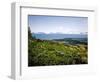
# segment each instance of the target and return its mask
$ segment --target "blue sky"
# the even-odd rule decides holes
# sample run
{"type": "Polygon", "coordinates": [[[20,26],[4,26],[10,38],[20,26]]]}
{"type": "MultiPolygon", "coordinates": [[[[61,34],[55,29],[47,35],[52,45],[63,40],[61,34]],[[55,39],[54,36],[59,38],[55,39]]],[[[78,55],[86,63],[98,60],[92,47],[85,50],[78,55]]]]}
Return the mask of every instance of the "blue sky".
{"type": "Polygon", "coordinates": [[[43,16],[39,15],[41,16],[37,15],[29,15],[28,18],[28,26],[30,27],[31,31],[32,32],[37,33],[37,32],[52,33],[65,33],[67,34],[72,33],[70,34],[84,33],[88,31],[88,18],[86,17],[76,17],[72,16],[74,17],[68,16],[43,16]]]}

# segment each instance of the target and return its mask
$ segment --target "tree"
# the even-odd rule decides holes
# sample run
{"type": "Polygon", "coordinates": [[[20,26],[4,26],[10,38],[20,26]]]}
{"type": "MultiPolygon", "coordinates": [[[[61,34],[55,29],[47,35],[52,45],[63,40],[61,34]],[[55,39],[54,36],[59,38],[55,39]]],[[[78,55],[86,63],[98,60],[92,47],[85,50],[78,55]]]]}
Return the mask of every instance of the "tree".
{"type": "Polygon", "coordinates": [[[30,28],[29,26],[28,28],[28,38],[29,40],[36,39],[36,37],[32,35],[30,28]]]}
{"type": "Polygon", "coordinates": [[[28,27],[28,39],[32,39],[32,35],[31,32],[30,27],[28,27]]]}

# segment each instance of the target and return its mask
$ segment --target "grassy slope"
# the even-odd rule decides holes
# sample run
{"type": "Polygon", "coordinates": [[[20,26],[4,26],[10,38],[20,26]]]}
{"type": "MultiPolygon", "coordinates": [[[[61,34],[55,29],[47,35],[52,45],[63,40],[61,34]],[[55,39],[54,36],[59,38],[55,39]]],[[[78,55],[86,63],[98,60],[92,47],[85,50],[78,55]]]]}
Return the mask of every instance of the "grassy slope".
{"type": "Polygon", "coordinates": [[[48,41],[45,40],[45,41],[38,40],[40,41],[36,40],[30,40],[29,43],[29,48],[28,52],[29,54],[28,59],[29,57],[28,61],[29,59],[29,66],[37,66],[52,65],[63,65],[78,64],[86,64],[87,62],[87,50],[86,46],[88,45],[80,45],[82,44],[78,45],[74,45],[68,44],[70,45],[64,45],[63,43],[48,41]]]}

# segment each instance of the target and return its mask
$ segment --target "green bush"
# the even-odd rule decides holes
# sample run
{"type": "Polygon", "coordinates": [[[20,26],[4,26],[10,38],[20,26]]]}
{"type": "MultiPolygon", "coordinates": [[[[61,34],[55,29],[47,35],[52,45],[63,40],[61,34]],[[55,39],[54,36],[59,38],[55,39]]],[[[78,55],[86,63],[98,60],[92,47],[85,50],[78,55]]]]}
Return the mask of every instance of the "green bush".
{"type": "Polygon", "coordinates": [[[29,57],[28,61],[29,61],[28,65],[31,66],[38,66],[53,65],[63,65],[78,64],[85,64],[89,63],[87,61],[87,51],[85,47],[84,49],[84,45],[77,46],[71,45],[67,45],[69,46],[62,44],[52,44],[52,46],[50,41],[37,42],[39,41],[35,40],[31,40],[33,41],[29,41],[28,54],[28,59],[29,57]]]}

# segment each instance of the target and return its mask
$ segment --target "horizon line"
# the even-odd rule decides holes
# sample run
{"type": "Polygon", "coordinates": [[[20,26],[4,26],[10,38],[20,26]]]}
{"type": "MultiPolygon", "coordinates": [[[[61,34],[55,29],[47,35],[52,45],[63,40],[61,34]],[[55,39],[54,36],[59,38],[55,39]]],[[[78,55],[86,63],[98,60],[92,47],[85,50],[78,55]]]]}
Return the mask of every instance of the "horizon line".
{"type": "Polygon", "coordinates": [[[75,33],[68,33],[56,32],[48,32],[50,33],[42,32],[30,32],[32,33],[36,33],[40,34],[38,33],[42,34],[40,33],[49,34],[88,34],[88,32],[81,32],[77,33],[79,32],[75,33]]]}

